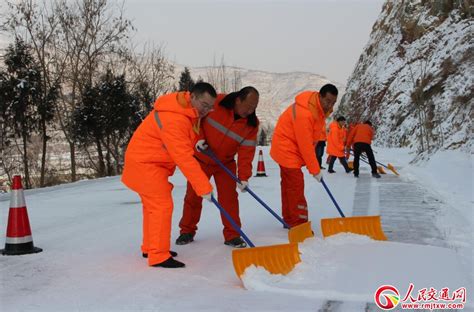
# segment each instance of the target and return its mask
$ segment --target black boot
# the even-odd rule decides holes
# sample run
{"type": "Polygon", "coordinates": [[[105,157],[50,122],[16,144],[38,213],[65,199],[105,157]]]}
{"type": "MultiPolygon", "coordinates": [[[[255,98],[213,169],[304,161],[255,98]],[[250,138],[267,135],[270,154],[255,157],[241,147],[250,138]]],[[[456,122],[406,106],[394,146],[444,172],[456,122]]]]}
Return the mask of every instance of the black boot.
{"type": "Polygon", "coordinates": [[[224,244],[230,246],[234,248],[243,248],[247,247],[247,245],[245,241],[240,237],[237,237],[230,240],[224,242],[224,244]]]}
{"type": "MultiPolygon", "coordinates": [[[[174,257],[178,256],[177,252],[173,251],[170,250],[169,253],[170,253],[172,257],[174,257]]],[[[142,253],[142,257],[144,258],[148,258],[148,254],[146,253],[142,253]]]]}
{"type": "Polygon", "coordinates": [[[180,236],[175,240],[176,245],[185,245],[190,243],[194,241],[193,236],[194,238],[194,234],[190,233],[182,233],[184,234],[180,234],[180,236]]]}
{"type": "Polygon", "coordinates": [[[185,264],[170,257],[166,260],[160,263],[151,266],[155,267],[172,268],[178,268],[185,267],[185,264]]]}
{"type": "Polygon", "coordinates": [[[335,171],[333,169],[334,164],[336,159],[337,158],[333,156],[329,156],[329,160],[328,173],[335,173],[335,171]]]}

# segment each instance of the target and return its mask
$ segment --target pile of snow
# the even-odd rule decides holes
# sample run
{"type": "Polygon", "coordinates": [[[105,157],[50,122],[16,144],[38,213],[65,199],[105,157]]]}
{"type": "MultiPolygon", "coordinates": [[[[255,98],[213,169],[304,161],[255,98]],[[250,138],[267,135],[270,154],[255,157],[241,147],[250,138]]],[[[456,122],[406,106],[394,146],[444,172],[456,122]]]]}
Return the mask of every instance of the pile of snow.
{"type": "Polygon", "coordinates": [[[373,300],[374,290],[383,285],[392,285],[401,290],[406,290],[411,282],[420,288],[428,286],[440,290],[444,287],[448,287],[453,290],[462,286],[467,287],[470,283],[455,252],[449,249],[430,246],[424,246],[391,242],[374,241],[367,237],[353,234],[338,234],[325,239],[317,238],[308,239],[299,246],[302,262],[296,266],[294,270],[285,276],[279,275],[272,275],[263,269],[254,267],[247,269],[242,279],[246,288],[250,290],[267,291],[334,300],[369,302],[373,300]]]}

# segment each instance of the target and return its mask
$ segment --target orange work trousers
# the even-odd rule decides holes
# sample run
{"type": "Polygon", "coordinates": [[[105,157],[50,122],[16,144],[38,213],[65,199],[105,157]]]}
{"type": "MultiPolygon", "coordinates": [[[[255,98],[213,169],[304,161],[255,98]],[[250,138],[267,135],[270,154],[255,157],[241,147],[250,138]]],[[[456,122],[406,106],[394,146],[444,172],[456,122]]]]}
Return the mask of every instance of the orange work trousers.
{"type": "MultiPolygon", "coordinates": [[[[209,164],[207,165],[200,162],[201,167],[209,178],[213,176],[216,184],[218,201],[239,227],[241,227],[241,224],[239,216],[238,194],[236,190],[236,182],[221,168],[217,165],[209,164]]],[[[186,233],[195,234],[198,228],[197,225],[200,220],[202,208],[202,197],[198,196],[188,182],[183,208],[183,214],[179,224],[181,234],[186,233]]],[[[223,230],[224,239],[227,241],[240,236],[238,232],[233,229],[231,224],[221,212],[221,219],[224,227],[223,230]]],[[[235,175],[236,171],[236,165],[235,161],[232,161],[224,165],[235,175]]]]}
{"type": "Polygon", "coordinates": [[[168,259],[171,255],[169,252],[170,248],[171,230],[172,216],[173,208],[172,193],[173,185],[168,181],[168,177],[174,173],[174,167],[165,167],[159,167],[158,179],[154,182],[161,186],[161,192],[154,194],[139,194],[141,198],[143,209],[143,239],[141,248],[142,252],[148,254],[148,265],[152,266],[168,259]]]}
{"type": "Polygon", "coordinates": [[[281,188],[282,210],[283,220],[291,227],[304,223],[308,221],[308,212],[307,203],[304,194],[304,178],[302,170],[298,168],[288,168],[280,166],[281,182],[281,188]]]}

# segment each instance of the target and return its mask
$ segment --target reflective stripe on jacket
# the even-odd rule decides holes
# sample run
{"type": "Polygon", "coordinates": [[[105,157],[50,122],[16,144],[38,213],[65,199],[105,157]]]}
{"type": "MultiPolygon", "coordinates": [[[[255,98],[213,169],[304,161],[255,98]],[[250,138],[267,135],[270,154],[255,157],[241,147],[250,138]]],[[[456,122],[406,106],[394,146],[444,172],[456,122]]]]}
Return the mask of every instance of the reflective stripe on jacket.
{"type": "MultiPolygon", "coordinates": [[[[223,94],[219,94],[216,101],[214,108],[202,121],[202,128],[204,137],[211,150],[215,153],[218,159],[224,163],[227,163],[234,160],[237,154],[237,173],[239,180],[246,181],[252,176],[252,163],[255,153],[257,142],[258,125],[254,127],[247,125],[247,118],[240,118],[235,120],[233,109],[228,109],[219,105],[220,101],[226,96],[223,94]]],[[[215,164],[213,160],[204,154],[197,152],[196,157],[205,164],[215,164]]]]}
{"type": "Polygon", "coordinates": [[[160,192],[161,185],[157,183],[155,170],[157,166],[168,167],[177,165],[191,184],[198,195],[206,194],[212,191],[212,186],[200,166],[197,160],[193,157],[195,144],[197,140],[199,131],[199,123],[198,112],[191,105],[189,92],[178,92],[159,97],[155,103],[154,108],[142,122],[133,135],[126,150],[124,169],[122,177],[123,183],[138,193],[147,194],[155,194],[160,192]]]}

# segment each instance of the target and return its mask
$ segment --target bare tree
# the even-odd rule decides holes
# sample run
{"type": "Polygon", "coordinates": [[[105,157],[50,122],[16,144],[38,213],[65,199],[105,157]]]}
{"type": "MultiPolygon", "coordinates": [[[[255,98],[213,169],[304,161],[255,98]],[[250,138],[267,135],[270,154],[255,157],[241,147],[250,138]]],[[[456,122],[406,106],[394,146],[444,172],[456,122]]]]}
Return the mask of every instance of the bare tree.
{"type": "Polygon", "coordinates": [[[62,130],[70,146],[71,170],[71,180],[76,181],[76,143],[72,135],[70,122],[72,113],[80,100],[80,95],[86,85],[91,85],[98,76],[106,56],[112,54],[121,54],[124,42],[127,38],[128,31],[133,28],[130,21],[123,16],[123,5],[115,8],[110,5],[107,0],[91,0],[77,1],[72,4],[68,1],[62,0],[57,3],[56,10],[59,18],[60,42],[57,47],[58,51],[68,55],[65,66],[64,86],[62,90],[58,117],[62,130]]]}
{"type": "Polygon", "coordinates": [[[242,87],[242,85],[241,72],[235,69],[233,71],[232,84],[231,82],[232,88],[232,92],[240,90],[242,87]]]}
{"type": "Polygon", "coordinates": [[[426,96],[425,89],[432,80],[431,75],[428,75],[428,70],[427,66],[428,60],[420,58],[416,60],[419,64],[418,72],[417,70],[416,74],[412,67],[414,62],[407,63],[410,72],[410,76],[413,85],[413,89],[410,95],[416,112],[419,128],[419,133],[420,151],[422,152],[431,150],[432,146],[432,132],[431,134],[432,127],[431,122],[433,116],[429,116],[432,106],[426,96]]]}
{"type": "Polygon", "coordinates": [[[21,38],[27,44],[31,46],[35,59],[38,63],[41,70],[41,79],[42,89],[46,91],[40,98],[41,106],[49,109],[43,109],[37,113],[44,114],[39,121],[39,128],[42,145],[41,151],[40,186],[44,186],[45,182],[46,165],[47,143],[49,139],[48,132],[49,124],[53,118],[54,104],[61,79],[64,61],[68,56],[63,54],[62,59],[58,58],[58,54],[51,53],[51,49],[57,44],[58,24],[58,19],[53,6],[49,5],[45,2],[40,3],[30,0],[23,0],[21,1],[6,1],[11,14],[9,14],[4,25],[4,29],[16,38],[21,38]],[[56,71],[59,67],[60,71],[56,71]]]}
{"type": "Polygon", "coordinates": [[[231,80],[229,78],[229,74],[225,65],[224,56],[222,56],[218,66],[214,56],[213,65],[207,69],[207,81],[216,88],[217,92],[226,93],[237,91],[241,88],[241,76],[239,71],[234,69],[231,80]]]}
{"type": "Polygon", "coordinates": [[[165,55],[163,46],[148,42],[143,45],[142,49],[139,53],[136,47],[131,49],[128,66],[129,68],[126,70],[128,79],[132,86],[132,91],[138,91],[140,86],[147,85],[149,89],[151,98],[154,100],[161,95],[172,90],[174,86],[174,65],[169,62],[165,55]]]}

